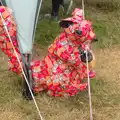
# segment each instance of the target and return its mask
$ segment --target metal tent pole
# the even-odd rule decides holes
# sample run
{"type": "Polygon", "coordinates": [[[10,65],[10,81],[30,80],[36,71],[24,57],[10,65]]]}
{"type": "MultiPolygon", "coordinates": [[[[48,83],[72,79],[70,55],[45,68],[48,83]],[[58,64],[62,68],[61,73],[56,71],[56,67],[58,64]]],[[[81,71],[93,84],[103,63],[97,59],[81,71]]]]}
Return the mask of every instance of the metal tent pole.
{"type": "MultiPolygon", "coordinates": [[[[32,80],[32,76],[30,68],[30,54],[22,54],[23,66],[24,71],[28,80],[29,84],[34,95],[34,93],[32,89],[33,87],[32,80]]],[[[23,97],[28,100],[32,100],[32,97],[29,89],[27,84],[25,80],[23,82],[23,97]]]]}
{"type": "MultiPolygon", "coordinates": [[[[29,81],[29,82],[31,89],[33,88],[32,73],[30,69],[30,63],[32,55],[30,54],[26,54],[27,58],[25,61],[24,56],[25,55],[21,55],[24,57],[22,57],[24,64],[25,62],[24,66],[24,70],[29,81]]],[[[38,3],[37,7],[35,21],[34,28],[33,39],[33,43],[34,41],[36,28],[39,15],[43,0],[38,0],[38,3]]],[[[23,95],[26,99],[31,100],[32,100],[32,97],[29,90],[28,86],[24,80],[23,85],[23,95]]],[[[34,95],[34,91],[32,89],[32,91],[34,95]]]]}

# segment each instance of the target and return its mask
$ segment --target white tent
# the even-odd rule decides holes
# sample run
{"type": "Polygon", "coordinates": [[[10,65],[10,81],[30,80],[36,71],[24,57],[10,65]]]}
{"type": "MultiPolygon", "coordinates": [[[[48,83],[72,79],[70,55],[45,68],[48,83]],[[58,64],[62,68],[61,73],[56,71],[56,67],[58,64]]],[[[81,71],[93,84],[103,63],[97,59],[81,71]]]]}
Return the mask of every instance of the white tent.
{"type": "MultiPolygon", "coordinates": [[[[23,68],[26,76],[29,82],[31,88],[32,90],[32,80],[30,66],[31,57],[33,45],[35,33],[37,23],[40,10],[42,2],[42,0],[1,0],[1,2],[3,5],[8,7],[12,9],[14,19],[17,25],[17,35],[19,47],[22,56],[23,64],[23,68]],[[27,60],[26,58],[25,56],[27,56],[27,60]]],[[[24,84],[24,89],[23,91],[25,95],[25,97],[30,97],[31,99],[31,95],[28,88],[28,86],[25,81],[24,84]]]]}
{"type": "Polygon", "coordinates": [[[3,4],[7,5],[7,6],[13,10],[13,15],[17,25],[17,35],[20,49],[21,53],[25,53],[24,54],[28,53],[30,54],[32,50],[34,37],[36,23],[37,21],[37,17],[39,10],[41,0],[4,0],[3,4]]]}
{"type": "MultiPolygon", "coordinates": [[[[42,0],[0,0],[1,5],[6,6],[12,9],[14,19],[16,23],[17,27],[17,38],[20,52],[21,52],[22,59],[22,63],[24,64],[20,65],[23,67],[22,70],[25,80],[24,81],[23,94],[26,99],[33,99],[34,102],[36,107],[39,114],[40,119],[43,120],[42,116],[39,109],[33,94],[32,87],[32,76],[30,68],[30,64],[32,51],[34,39],[36,27],[40,10],[42,2],[42,0]],[[27,55],[27,59],[26,57],[27,55]]],[[[4,23],[5,30],[7,27],[6,28],[4,23]]],[[[18,61],[19,63],[19,59],[18,57],[18,61]]],[[[2,16],[1,19],[3,19],[2,16]]],[[[6,31],[7,33],[7,30],[6,31]]]]}

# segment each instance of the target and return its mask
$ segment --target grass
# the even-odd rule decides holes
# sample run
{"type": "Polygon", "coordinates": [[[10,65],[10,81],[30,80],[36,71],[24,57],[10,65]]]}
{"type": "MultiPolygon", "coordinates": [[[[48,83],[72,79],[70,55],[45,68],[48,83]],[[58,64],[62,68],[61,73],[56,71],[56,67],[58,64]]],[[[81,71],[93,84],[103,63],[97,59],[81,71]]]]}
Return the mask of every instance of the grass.
{"type": "Polygon", "coordinates": [[[44,46],[48,45],[52,43],[56,36],[57,35],[60,33],[60,27],[59,29],[58,23],[56,23],[52,21],[47,20],[44,20],[40,21],[40,22],[37,27],[36,36],[36,43],[38,43],[40,45],[44,46]]]}
{"type": "MultiPolygon", "coordinates": [[[[94,120],[119,120],[120,116],[119,111],[120,113],[120,92],[119,94],[120,88],[119,76],[120,68],[119,63],[120,55],[119,51],[120,51],[119,39],[120,35],[120,28],[119,30],[120,23],[119,18],[120,20],[120,14],[119,5],[114,1],[111,5],[110,0],[98,0],[100,1],[93,0],[89,0],[85,7],[86,18],[93,21],[93,26],[95,29],[99,42],[95,43],[94,47],[97,59],[97,64],[96,68],[97,74],[97,78],[91,81],[92,100],[93,106],[93,112],[94,120]],[[119,45],[114,47],[117,43],[119,45]]],[[[22,98],[21,91],[21,81],[19,77],[14,74],[7,71],[7,60],[1,52],[0,61],[0,91],[0,120],[40,120],[35,107],[32,101],[27,101],[22,98]]],[[[89,120],[89,110],[88,97],[87,90],[74,97],[68,98],[55,98],[49,97],[44,93],[39,94],[36,98],[40,109],[45,120],[89,120]]],[[[38,24],[36,34],[36,38],[35,42],[40,49],[46,49],[46,47],[52,43],[55,38],[61,31],[57,23],[47,20],[41,20],[38,24]]],[[[50,10],[50,5],[48,4],[48,0],[46,0],[42,9],[41,13],[48,13],[50,10]]],[[[75,0],[74,6],[80,7],[81,1],[75,0]]],[[[65,16],[60,15],[64,18],[65,16]]],[[[41,55],[42,52],[38,53],[41,55]]]]}
{"type": "MultiPolygon", "coordinates": [[[[103,1],[104,0],[97,1],[91,0],[91,1],[87,3],[85,7],[86,19],[88,19],[92,20],[94,29],[95,29],[97,36],[99,40],[98,44],[97,45],[98,48],[104,47],[108,47],[114,44],[120,43],[119,42],[119,28],[120,22],[119,20],[120,16],[119,7],[120,3],[115,1],[113,3],[111,0],[107,0],[103,1]]],[[[39,43],[41,44],[39,45],[49,45],[53,41],[57,34],[59,34],[59,26],[57,23],[49,21],[50,20],[40,20],[38,24],[36,36],[36,42],[39,43]]],[[[43,7],[41,11],[41,13],[49,13],[50,9],[50,7],[47,3],[49,2],[45,2],[43,7]],[[45,9],[48,8],[47,10],[45,9]]],[[[74,5],[74,9],[75,7],[79,7],[81,6],[81,2],[77,0],[75,0],[74,5]]],[[[60,17],[64,18],[67,17],[60,14],[61,15],[60,17]]],[[[47,1],[49,0],[45,0],[47,1]]]]}

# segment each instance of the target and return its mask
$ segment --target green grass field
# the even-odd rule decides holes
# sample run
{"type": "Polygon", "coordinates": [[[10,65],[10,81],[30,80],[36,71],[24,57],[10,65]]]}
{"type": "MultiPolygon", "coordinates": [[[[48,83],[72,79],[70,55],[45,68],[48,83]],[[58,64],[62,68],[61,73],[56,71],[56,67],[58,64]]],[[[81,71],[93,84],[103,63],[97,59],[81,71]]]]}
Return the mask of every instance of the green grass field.
{"type": "MultiPolygon", "coordinates": [[[[97,61],[96,69],[97,75],[96,79],[91,81],[92,100],[93,108],[93,114],[94,120],[120,120],[120,90],[120,67],[119,63],[120,57],[120,39],[119,41],[120,35],[120,11],[119,7],[120,5],[120,1],[104,0],[90,0],[85,6],[86,19],[89,19],[93,21],[93,25],[95,29],[99,42],[93,44],[93,48],[96,55],[97,61]]],[[[39,120],[39,117],[35,107],[32,101],[27,101],[23,98],[21,93],[22,85],[21,79],[17,76],[11,72],[7,71],[7,59],[1,51],[0,54],[0,65],[1,63],[0,70],[0,120],[39,120]]],[[[42,114],[45,120],[89,120],[89,107],[88,96],[87,91],[80,93],[77,96],[69,98],[56,98],[50,97],[43,93],[39,94],[36,98],[38,104],[42,114]]],[[[54,41],[55,37],[59,34],[61,30],[56,22],[48,20],[40,20],[37,27],[35,42],[37,46],[37,52],[40,56],[40,57],[44,56],[47,52],[47,47],[54,41]]],[[[50,9],[50,4],[48,4],[49,0],[45,0],[42,7],[41,14],[49,13],[50,9]]],[[[79,0],[75,0],[73,8],[82,6],[79,0]]],[[[66,18],[61,14],[60,18],[66,18]]]]}

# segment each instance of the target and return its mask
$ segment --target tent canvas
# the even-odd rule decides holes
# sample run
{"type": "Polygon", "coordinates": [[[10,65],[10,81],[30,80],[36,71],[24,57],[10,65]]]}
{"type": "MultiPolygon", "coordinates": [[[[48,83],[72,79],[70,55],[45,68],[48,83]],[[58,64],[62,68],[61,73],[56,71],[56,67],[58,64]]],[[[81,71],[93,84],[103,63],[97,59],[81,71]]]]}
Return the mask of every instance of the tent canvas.
{"type": "Polygon", "coordinates": [[[37,16],[39,12],[39,8],[41,0],[2,0],[3,4],[6,5],[13,10],[13,15],[17,25],[17,33],[18,41],[20,49],[20,52],[24,54],[28,53],[29,54],[31,53],[33,45],[33,41],[34,37],[35,29],[37,21],[37,16]]]}
{"type": "MultiPolygon", "coordinates": [[[[19,49],[21,53],[23,64],[23,68],[28,81],[31,88],[32,90],[32,76],[30,68],[31,55],[33,46],[34,39],[35,33],[36,28],[39,14],[42,2],[42,0],[10,0],[0,0],[4,6],[6,6],[12,9],[14,19],[16,23],[17,27],[17,38],[19,46],[19,49]],[[27,55],[27,59],[26,57],[27,55]]],[[[23,89],[23,93],[26,98],[29,99],[33,99],[30,97],[32,97],[29,90],[28,85],[25,80],[23,85],[24,85],[23,89]]]]}

